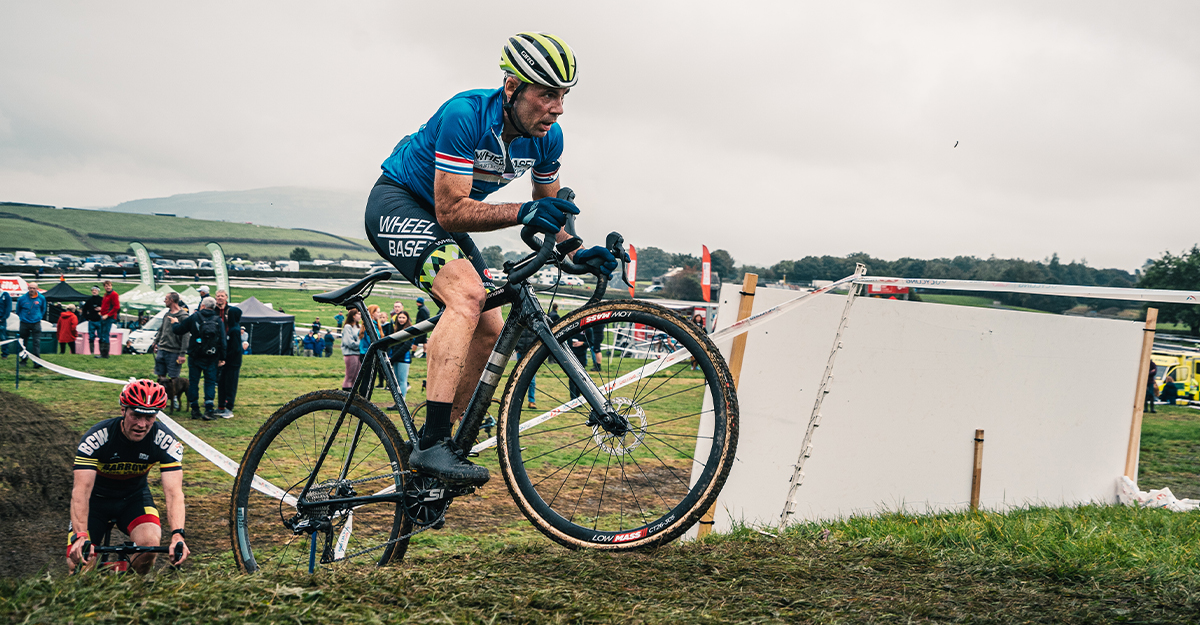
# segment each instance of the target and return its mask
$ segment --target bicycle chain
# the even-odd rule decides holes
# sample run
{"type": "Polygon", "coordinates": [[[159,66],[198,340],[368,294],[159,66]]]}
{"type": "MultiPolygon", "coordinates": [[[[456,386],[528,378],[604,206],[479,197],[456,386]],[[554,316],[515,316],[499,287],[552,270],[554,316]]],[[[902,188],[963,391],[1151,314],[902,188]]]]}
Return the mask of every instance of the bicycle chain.
{"type": "MultiPolygon", "coordinates": [[[[433,522],[423,525],[415,522],[408,514],[407,509],[402,513],[413,522],[417,529],[409,533],[376,546],[361,550],[330,561],[330,563],[336,563],[374,551],[385,548],[391,545],[408,539],[433,527],[445,519],[446,510],[433,522]]],[[[349,480],[344,483],[357,484],[388,478],[402,480],[406,474],[416,476],[416,472],[411,470],[373,477],[360,478],[356,480],[349,480]]]]}

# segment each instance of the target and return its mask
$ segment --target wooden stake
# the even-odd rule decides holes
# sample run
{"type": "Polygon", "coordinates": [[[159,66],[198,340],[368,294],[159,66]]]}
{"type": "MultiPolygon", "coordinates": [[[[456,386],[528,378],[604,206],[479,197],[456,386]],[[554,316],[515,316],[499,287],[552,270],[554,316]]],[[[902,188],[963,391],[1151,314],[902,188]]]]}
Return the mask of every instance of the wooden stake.
{"type": "MultiPolygon", "coordinates": [[[[758,274],[746,273],[744,279],[736,322],[751,317],[753,306],[753,300],[757,283],[758,274]]],[[[734,338],[729,362],[729,368],[733,378],[735,389],[738,387],[748,333],[744,332],[734,338]]],[[[714,523],[715,503],[705,513],[702,517],[697,532],[697,538],[703,538],[711,532],[714,523]]]]}
{"type": "Polygon", "coordinates": [[[1141,428],[1149,378],[1149,368],[1158,313],[1158,308],[1148,308],[1145,326],[1134,401],[1133,414],[1125,468],[1125,475],[1136,484],[1139,461],[1141,428]]]}
{"type": "Polygon", "coordinates": [[[980,491],[984,436],[984,429],[976,429],[974,441],[974,463],[972,479],[970,502],[970,507],[972,511],[977,511],[979,506],[980,491]]]}

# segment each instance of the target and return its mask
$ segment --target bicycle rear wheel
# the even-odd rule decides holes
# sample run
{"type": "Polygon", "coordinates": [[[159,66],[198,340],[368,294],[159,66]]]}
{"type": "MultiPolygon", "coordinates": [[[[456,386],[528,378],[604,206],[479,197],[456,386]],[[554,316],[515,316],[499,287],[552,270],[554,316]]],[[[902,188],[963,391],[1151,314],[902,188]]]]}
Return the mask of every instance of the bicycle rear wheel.
{"type": "Polygon", "coordinates": [[[516,502],[528,519],[548,537],[568,547],[622,550],[661,545],[685,533],[714,502],[727,477],[736,448],[738,428],[737,402],[731,377],[723,358],[702,330],[672,311],[644,301],[605,302],[569,313],[553,329],[557,341],[574,350],[586,369],[590,368],[583,353],[590,331],[603,330],[605,363],[599,372],[589,373],[616,412],[625,417],[630,428],[618,436],[589,419],[591,408],[585,401],[573,408],[568,404],[577,393],[561,367],[540,342],[516,365],[504,393],[498,430],[501,471],[516,502]],[[542,409],[528,409],[524,400],[532,385],[542,409]],[[670,345],[678,350],[667,355],[661,346],[670,345]]]}
{"type": "Polygon", "coordinates": [[[277,411],[261,427],[246,452],[234,483],[230,522],[233,553],[238,566],[247,573],[259,570],[309,570],[311,560],[323,565],[336,563],[342,566],[380,566],[402,559],[409,541],[396,538],[410,533],[412,524],[397,502],[376,502],[354,506],[337,504],[339,498],[376,494],[386,489],[404,490],[401,472],[407,468],[407,450],[391,422],[371,404],[357,397],[337,433],[306,500],[330,502],[300,514],[294,501],[304,488],[345,403],[347,392],[325,389],[298,397],[277,411]],[[255,488],[257,477],[278,489],[273,497],[255,488]],[[345,478],[338,477],[345,466],[345,478]]]}

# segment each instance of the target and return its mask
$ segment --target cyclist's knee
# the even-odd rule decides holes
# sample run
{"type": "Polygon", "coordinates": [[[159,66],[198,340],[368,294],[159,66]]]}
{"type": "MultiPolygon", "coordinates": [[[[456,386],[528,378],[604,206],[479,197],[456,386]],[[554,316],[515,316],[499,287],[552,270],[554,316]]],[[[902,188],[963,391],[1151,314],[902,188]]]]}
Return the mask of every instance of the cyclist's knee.
{"type": "Polygon", "coordinates": [[[449,263],[439,271],[432,284],[433,294],[444,303],[446,308],[458,314],[478,317],[486,301],[486,291],[481,280],[470,261],[462,258],[449,263]]]}

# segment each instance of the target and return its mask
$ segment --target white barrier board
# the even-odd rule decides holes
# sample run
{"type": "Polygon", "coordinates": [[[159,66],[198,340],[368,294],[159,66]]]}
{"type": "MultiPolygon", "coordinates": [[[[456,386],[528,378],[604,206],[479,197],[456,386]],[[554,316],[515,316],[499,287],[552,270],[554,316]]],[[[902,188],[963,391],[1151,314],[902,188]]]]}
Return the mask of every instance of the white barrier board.
{"type": "MultiPolygon", "coordinates": [[[[969,505],[975,429],[985,429],[980,507],[995,509],[1032,504],[1062,505],[1090,501],[1115,502],[1117,477],[1123,474],[1143,331],[1141,323],[868,298],[855,299],[834,371],[797,498],[795,521],[827,519],[899,509],[920,512],[962,509],[969,505]]],[[[740,383],[741,431],[737,460],[717,504],[715,530],[728,529],[734,520],[756,525],[777,525],[846,298],[832,293],[749,332],[740,383]]],[[[724,285],[717,329],[735,321],[740,285],[724,285]]],[[[796,297],[795,291],[762,288],[755,294],[755,312],[796,297]]]]}

